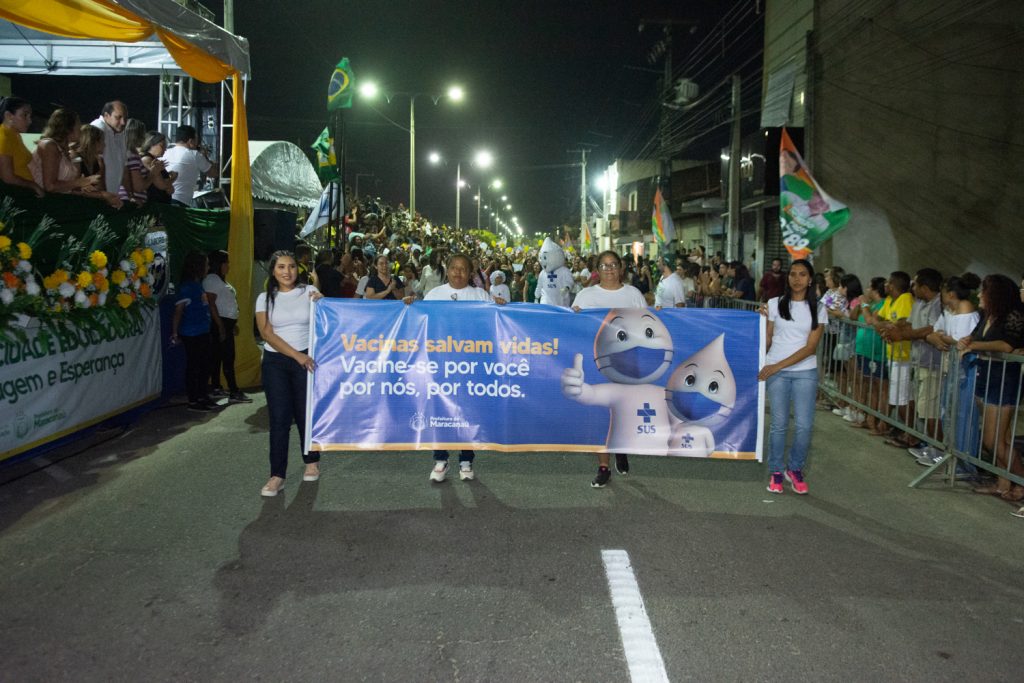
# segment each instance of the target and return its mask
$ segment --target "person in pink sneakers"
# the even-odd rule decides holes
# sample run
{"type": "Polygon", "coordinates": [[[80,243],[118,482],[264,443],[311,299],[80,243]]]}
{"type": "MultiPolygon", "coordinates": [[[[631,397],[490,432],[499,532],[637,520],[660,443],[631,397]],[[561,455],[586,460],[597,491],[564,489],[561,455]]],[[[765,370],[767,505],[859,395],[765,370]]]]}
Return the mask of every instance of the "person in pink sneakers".
{"type": "Polygon", "coordinates": [[[827,319],[826,310],[815,295],[813,266],[806,260],[800,259],[792,262],[783,296],[770,299],[761,311],[767,316],[766,342],[767,352],[765,364],[757,377],[765,383],[771,411],[770,420],[768,461],[770,474],[768,492],[779,494],[783,493],[783,480],[789,481],[794,493],[805,494],[809,491],[803,475],[814,419],[818,377],[816,353],[827,319]],[[794,435],[788,455],[788,468],[785,449],[791,406],[793,415],[794,435]]]}

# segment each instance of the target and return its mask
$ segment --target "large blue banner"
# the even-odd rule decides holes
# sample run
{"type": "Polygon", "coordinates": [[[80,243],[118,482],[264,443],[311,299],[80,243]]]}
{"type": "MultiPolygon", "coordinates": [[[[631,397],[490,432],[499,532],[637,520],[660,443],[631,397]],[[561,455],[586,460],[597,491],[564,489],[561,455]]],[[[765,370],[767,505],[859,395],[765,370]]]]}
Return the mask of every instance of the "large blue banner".
{"type": "Polygon", "coordinates": [[[602,451],[659,455],[761,460],[763,385],[756,380],[763,354],[764,323],[760,314],[744,311],[678,308],[593,310],[577,313],[545,305],[517,304],[504,306],[472,302],[401,302],[322,299],[314,305],[311,353],[317,363],[309,391],[306,436],[310,450],[387,450],[475,448],[504,451],[602,451]]]}

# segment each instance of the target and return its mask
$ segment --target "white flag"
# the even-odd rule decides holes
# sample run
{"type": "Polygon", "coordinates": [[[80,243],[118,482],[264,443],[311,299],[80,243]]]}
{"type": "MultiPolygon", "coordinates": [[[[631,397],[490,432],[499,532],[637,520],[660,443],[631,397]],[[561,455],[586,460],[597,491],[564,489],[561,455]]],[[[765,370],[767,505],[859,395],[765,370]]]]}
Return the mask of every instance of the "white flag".
{"type": "Polygon", "coordinates": [[[305,237],[328,224],[331,210],[331,193],[333,193],[333,216],[336,220],[343,214],[342,201],[339,182],[331,182],[323,190],[317,209],[311,213],[300,233],[300,237],[305,237]]]}

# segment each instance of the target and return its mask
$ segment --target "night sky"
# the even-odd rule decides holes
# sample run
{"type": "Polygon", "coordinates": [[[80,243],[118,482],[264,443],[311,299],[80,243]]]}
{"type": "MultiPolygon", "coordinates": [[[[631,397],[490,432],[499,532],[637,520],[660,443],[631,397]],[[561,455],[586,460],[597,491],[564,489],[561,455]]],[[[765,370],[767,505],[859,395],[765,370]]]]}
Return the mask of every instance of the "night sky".
{"type": "MultiPolygon", "coordinates": [[[[464,87],[467,97],[461,105],[416,99],[417,209],[435,221],[454,222],[455,159],[470,159],[476,150],[486,148],[495,154],[495,167],[483,177],[463,163],[463,173],[474,190],[463,192],[463,227],[475,224],[475,182],[500,177],[524,230],[547,230],[566,221],[578,222],[580,168],[536,168],[578,162],[581,145],[592,150],[587,175],[591,181],[618,155],[634,156],[655,131],[652,120],[635,136],[643,111],[656,98],[661,62],[649,64],[647,56],[661,29],[637,30],[642,18],[697,20],[696,33],[677,32],[676,63],[680,63],[734,2],[552,1],[452,3],[302,0],[247,0],[236,3],[236,32],[250,41],[253,75],[248,102],[251,139],[287,139],[306,149],[326,123],[326,87],[334,66],[341,57],[349,57],[357,82],[373,79],[383,90],[442,94],[452,82],[464,87]],[[448,168],[429,165],[426,155],[434,149],[453,162],[448,168]]],[[[356,173],[375,175],[359,177],[361,194],[372,188],[388,202],[408,202],[409,134],[385,118],[408,128],[409,98],[399,95],[389,104],[358,99],[347,112],[347,181],[353,185],[356,173]]],[[[125,98],[134,116],[156,119],[156,78],[94,79],[14,76],[14,92],[29,97],[40,111],[51,101],[70,103],[89,121],[105,99],[125,98]]],[[[220,16],[220,3],[207,0],[206,4],[220,16]]]]}

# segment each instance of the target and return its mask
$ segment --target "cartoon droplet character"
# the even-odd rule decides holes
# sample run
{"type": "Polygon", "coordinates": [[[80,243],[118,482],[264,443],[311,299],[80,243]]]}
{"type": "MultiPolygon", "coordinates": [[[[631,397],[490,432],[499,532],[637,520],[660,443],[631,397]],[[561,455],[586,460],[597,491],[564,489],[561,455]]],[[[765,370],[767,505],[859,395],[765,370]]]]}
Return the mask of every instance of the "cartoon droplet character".
{"type": "Polygon", "coordinates": [[[646,309],[612,309],[605,318],[594,340],[594,360],[598,369],[610,382],[592,385],[584,382],[583,354],[575,354],[573,367],[564,369],[561,380],[563,395],[582,404],[608,407],[611,413],[606,445],[608,452],[636,453],[666,455],[673,421],[668,409],[664,388],[653,383],[669,369],[673,356],[673,342],[667,329],[660,319],[646,309]]]}
{"type": "Polygon", "coordinates": [[[737,390],[734,376],[725,354],[723,333],[692,356],[681,363],[668,380],[665,391],[665,398],[670,412],[678,421],[673,426],[669,447],[669,454],[696,457],[709,457],[715,450],[714,429],[721,425],[730,415],[735,404],[737,390]]]}

